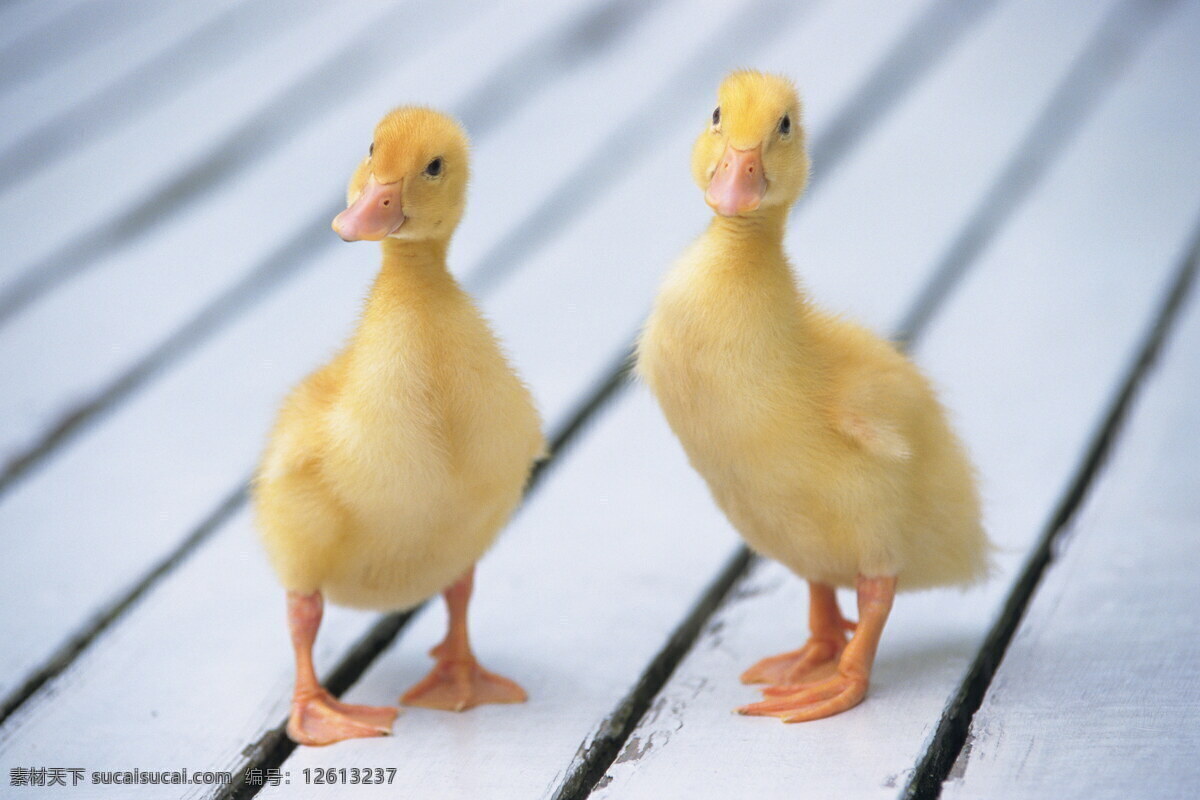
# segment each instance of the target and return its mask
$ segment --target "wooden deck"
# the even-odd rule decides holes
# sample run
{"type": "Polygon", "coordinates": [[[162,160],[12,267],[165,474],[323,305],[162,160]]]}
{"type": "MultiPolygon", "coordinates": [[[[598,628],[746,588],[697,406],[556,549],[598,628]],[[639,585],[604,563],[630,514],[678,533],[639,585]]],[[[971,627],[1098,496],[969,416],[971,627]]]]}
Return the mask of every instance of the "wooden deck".
{"type": "MultiPolygon", "coordinates": [[[[501,0],[372,0],[339,5],[325,0],[10,0],[0,6],[0,420],[0,797],[62,797],[757,798],[1193,797],[1200,788],[1199,585],[1191,574],[1200,554],[1200,307],[1192,298],[1200,248],[1200,3],[1195,0],[501,0]],[[530,703],[454,714],[406,709],[390,738],[297,750],[282,734],[293,673],[280,590],[255,540],[244,489],[282,394],[343,341],[379,261],[374,246],[342,244],[328,228],[349,174],[383,111],[415,101],[458,114],[475,140],[470,207],[450,255],[455,271],[486,311],[536,396],[555,446],[520,512],[478,570],[473,639],[488,665],[525,685],[530,703]],[[788,73],[801,85],[814,164],[812,187],[792,220],[787,246],[814,298],[902,341],[938,384],[979,466],[999,570],[984,588],[901,596],[885,633],[869,700],[846,715],[798,726],[730,713],[757,695],[736,678],[756,658],[796,646],[805,637],[806,591],[783,567],[751,557],[711,501],[645,390],[626,381],[622,363],[666,267],[708,218],[688,171],[688,153],[724,72],[745,65],[788,73]],[[92,783],[92,773],[137,771],[229,772],[231,783],[125,787],[92,783]],[[354,768],[383,768],[390,784],[353,784],[354,768]]],[[[360,702],[388,703],[424,673],[445,619],[438,601],[405,616],[330,610],[318,639],[317,666],[334,690],[360,702]]]]}

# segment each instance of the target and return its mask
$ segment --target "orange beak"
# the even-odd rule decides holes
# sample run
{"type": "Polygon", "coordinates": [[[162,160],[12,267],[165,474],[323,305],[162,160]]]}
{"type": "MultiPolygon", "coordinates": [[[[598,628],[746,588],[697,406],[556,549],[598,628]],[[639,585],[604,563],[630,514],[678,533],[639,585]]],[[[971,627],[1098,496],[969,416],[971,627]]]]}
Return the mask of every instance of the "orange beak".
{"type": "Polygon", "coordinates": [[[726,147],[706,192],[705,199],[709,206],[722,216],[735,216],[758,208],[766,191],[766,182],[761,157],[761,145],[751,150],[740,150],[730,146],[726,147]]]}
{"type": "Polygon", "coordinates": [[[372,174],[358,196],[348,208],[337,215],[332,224],[333,229],[345,242],[362,240],[379,241],[400,229],[406,219],[402,207],[402,181],[381,185],[372,174]]]}

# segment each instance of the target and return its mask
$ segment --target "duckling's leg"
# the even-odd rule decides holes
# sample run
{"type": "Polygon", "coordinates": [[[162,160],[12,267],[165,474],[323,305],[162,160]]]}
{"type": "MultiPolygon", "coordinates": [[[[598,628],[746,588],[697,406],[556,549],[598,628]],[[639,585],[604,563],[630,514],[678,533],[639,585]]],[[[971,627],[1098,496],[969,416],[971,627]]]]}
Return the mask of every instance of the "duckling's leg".
{"type": "Polygon", "coordinates": [[[466,616],[473,585],[473,567],[444,593],[449,616],[448,632],[444,640],[429,652],[438,660],[430,673],[402,696],[401,702],[408,705],[444,710],[462,711],[478,705],[492,703],[518,703],[527,700],[526,692],[513,681],[490,672],[480,667],[469,646],[466,616]]]}
{"type": "Polygon", "coordinates": [[[853,637],[842,653],[836,673],[832,677],[808,684],[772,686],[764,690],[764,695],[771,699],[741,707],[737,710],[742,714],[776,716],[787,722],[809,721],[841,713],[858,704],[866,695],[871,670],[881,635],[894,599],[896,580],[894,576],[871,578],[859,576],[857,586],[860,619],[853,637]]]}
{"type": "Polygon", "coordinates": [[[798,684],[830,676],[834,673],[838,659],[847,644],[847,631],[853,631],[855,626],[844,618],[839,610],[835,592],[831,586],[810,581],[810,637],[801,649],[762,659],[742,674],[742,683],[791,684],[798,684]]]}
{"type": "Polygon", "coordinates": [[[318,746],[330,744],[347,739],[388,735],[399,710],[391,707],[373,707],[341,703],[318,684],[312,659],[312,648],[323,613],[323,600],[319,591],[306,595],[295,592],[288,592],[288,620],[296,661],[296,681],[287,733],[298,744],[318,746]]]}

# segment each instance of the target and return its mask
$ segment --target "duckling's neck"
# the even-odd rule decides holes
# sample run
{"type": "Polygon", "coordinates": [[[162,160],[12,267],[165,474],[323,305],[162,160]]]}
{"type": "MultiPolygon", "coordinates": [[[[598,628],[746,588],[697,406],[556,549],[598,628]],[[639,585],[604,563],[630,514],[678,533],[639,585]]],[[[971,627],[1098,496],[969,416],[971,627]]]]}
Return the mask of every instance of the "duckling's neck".
{"type": "MultiPolygon", "coordinates": [[[[714,319],[720,321],[712,335],[727,339],[727,345],[739,349],[739,357],[750,364],[757,356],[771,361],[779,357],[811,361],[808,301],[790,266],[783,245],[787,208],[773,208],[749,217],[714,217],[702,241],[701,256],[693,261],[691,279],[687,281],[687,292],[697,304],[692,310],[703,309],[699,316],[710,327],[714,319]]],[[[766,369],[766,363],[758,363],[755,369],[766,369]]]]}
{"type": "Polygon", "coordinates": [[[438,297],[447,293],[456,294],[459,286],[446,268],[447,240],[404,240],[389,238],[382,241],[382,265],[368,301],[368,319],[371,312],[383,312],[422,308],[436,304],[438,297]]]}
{"type": "Polygon", "coordinates": [[[704,251],[712,257],[701,260],[698,265],[704,276],[702,280],[712,289],[722,293],[733,290],[773,299],[794,311],[798,289],[783,246],[787,209],[773,208],[752,216],[725,217],[715,215],[703,237],[704,251]]]}
{"type": "Polygon", "coordinates": [[[774,207],[749,216],[738,216],[728,217],[720,215],[714,215],[709,227],[707,235],[715,242],[731,250],[745,250],[754,249],[773,255],[783,256],[783,235],[788,213],[786,208],[774,207]]]}

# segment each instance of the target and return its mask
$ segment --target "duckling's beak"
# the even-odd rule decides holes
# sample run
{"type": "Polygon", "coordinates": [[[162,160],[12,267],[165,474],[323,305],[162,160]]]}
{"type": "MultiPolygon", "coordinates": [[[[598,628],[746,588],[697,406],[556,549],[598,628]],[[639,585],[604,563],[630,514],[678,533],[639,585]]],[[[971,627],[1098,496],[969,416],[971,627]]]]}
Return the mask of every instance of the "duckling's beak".
{"type": "Polygon", "coordinates": [[[357,197],[348,207],[334,218],[332,228],[345,242],[362,240],[379,241],[396,232],[403,224],[406,218],[402,208],[402,190],[403,180],[385,184],[379,183],[372,174],[357,197]]]}
{"type": "Polygon", "coordinates": [[[722,216],[734,216],[758,209],[766,190],[766,181],[761,158],[761,145],[750,150],[739,150],[731,145],[727,145],[707,189],[705,197],[707,204],[722,216]]]}

